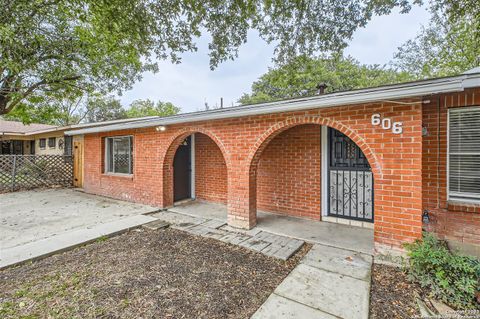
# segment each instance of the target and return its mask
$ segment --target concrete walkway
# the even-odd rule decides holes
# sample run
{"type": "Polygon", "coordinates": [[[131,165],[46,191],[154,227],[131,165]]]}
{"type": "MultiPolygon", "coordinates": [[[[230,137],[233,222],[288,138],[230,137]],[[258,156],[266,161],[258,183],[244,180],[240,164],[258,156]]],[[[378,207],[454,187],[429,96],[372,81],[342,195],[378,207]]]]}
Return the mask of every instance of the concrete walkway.
{"type": "Polygon", "coordinates": [[[368,318],[369,314],[369,303],[372,256],[343,249],[319,245],[314,245],[313,247],[300,263],[275,290],[274,292],[252,317],[252,319],[273,319],[286,318],[290,319],[297,318],[307,319],[324,318],[343,318],[347,319],[368,318]]]}
{"type": "MultiPolygon", "coordinates": [[[[293,319],[299,318],[306,319],[325,318],[366,319],[369,315],[369,305],[373,244],[373,230],[325,222],[318,222],[258,212],[258,225],[253,229],[242,233],[251,235],[260,234],[277,235],[284,238],[293,238],[314,243],[313,247],[304,257],[299,264],[275,290],[267,300],[251,318],[255,319],[293,319]]],[[[169,220],[179,228],[185,227],[204,235],[207,231],[198,225],[210,223],[219,230],[235,231],[226,225],[226,210],[224,205],[196,201],[181,204],[172,208],[167,213],[163,212],[154,214],[155,218],[166,214],[170,216],[169,220]]]]}
{"type": "Polygon", "coordinates": [[[123,219],[129,217],[159,211],[156,207],[117,200],[85,193],[72,189],[42,189],[0,194],[0,255],[2,250],[11,248],[73,231],[91,228],[123,219]]]}
{"type": "MultiPolygon", "coordinates": [[[[268,256],[281,259],[286,260],[298,251],[303,246],[304,241],[289,237],[274,234],[258,229],[253,229],[249,231],[240,231],[227,226],[225,221],[208,218],[202,218],[171,211],[167,210],[149,215],[169,224],[173,228],[179,229],[203,237],[212,238],[259,252],[268,256]]],[[[149,227],[148,223],[145,227],[149,227]]]]}
{"type": "Polygon", "coordinates": [[[132,228],[157,220],[153,217],[142,215],[138,215],[125,218],[116,221],[98,225],[91,228],[79,229],[53,236],[40,240],[11,248],[0,250],[0,269],[18,264],[23,262],[42,258],[92,242],[104,236],[112,236],[127,231],[132,228]]]}

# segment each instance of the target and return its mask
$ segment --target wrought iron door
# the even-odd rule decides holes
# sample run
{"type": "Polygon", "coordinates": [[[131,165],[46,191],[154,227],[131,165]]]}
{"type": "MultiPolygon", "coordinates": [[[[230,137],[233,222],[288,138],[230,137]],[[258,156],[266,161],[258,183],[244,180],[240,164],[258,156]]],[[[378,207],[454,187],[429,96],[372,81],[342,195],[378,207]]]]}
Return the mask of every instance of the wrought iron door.
{"type": "Polygon", "coordinates": [[[330,127],[328,131],[329,149],[329,215],[337,217],[373,222],[373,176],[368,161],[363,153],[360,149],[352,140],[342,133],[330,127]]]}

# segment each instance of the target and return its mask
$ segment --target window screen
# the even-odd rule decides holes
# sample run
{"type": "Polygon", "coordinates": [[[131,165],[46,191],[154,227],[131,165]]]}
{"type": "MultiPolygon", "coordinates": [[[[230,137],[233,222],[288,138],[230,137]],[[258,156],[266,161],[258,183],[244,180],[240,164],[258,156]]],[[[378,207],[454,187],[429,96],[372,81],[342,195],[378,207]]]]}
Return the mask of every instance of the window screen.
{"type": "Polygon", "coordinates": [[[480,201],[480,107],[472,107],[468,108],[450,109],[449,116],[449,199],[457,200],[480,201]]]}
{"type": "Polygon", "coordinates": [[[131,136],[125,136],[123,137],[110,137],[105,139],[105,171],[110,173],[131,174],[133,173],[133,140],[131,136]]]}

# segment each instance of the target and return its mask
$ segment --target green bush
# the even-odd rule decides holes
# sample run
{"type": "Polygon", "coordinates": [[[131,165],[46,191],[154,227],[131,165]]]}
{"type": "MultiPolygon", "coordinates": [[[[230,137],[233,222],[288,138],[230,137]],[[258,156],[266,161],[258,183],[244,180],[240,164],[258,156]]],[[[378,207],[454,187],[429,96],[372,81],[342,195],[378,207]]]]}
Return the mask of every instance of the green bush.
{"type": "Polygon", "coordinates": [[[435,235],[428,233],[424,233],[423,239],[406,245],[409,257],[409,266],[408,270],[411,278],[419,283],[423,287],[430,289],[430,296],[442,301],[456,309],[480,309],[480,305],[476,301],[476,294],[480,289],[480,261],[473,257],[463,255],[450,251],[445,242],[438,240],[435,235]]]}

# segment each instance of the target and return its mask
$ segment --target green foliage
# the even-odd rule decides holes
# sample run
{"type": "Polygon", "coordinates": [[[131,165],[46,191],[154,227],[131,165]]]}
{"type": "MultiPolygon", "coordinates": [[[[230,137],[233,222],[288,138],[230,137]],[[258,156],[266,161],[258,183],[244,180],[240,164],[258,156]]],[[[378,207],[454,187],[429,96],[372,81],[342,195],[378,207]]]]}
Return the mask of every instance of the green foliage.
{"type": "Polygon", "coordinates": [[[472,0],[464,0],[458,1],[445,0],[432,3],[431,8],[432,18],[428,26],[423,28],[414,39],[408,41],[399,48],[392,63],[397,68],[413,74],[419,78],[429,78],[433,77],[455,75],[480,65],[480,6],[472,0]]]}
{"type": "Polygon", "coordinates": [[[402,12],[409,11],[412,3],[419,3],[419,0],[407,1],[376,0],[308,1],[295,0],[273,1],[206,1],[88,0],[3,0],[0,12],[0,115],[11,112],[20,102],[33,104],[32,97],[39,96],[67,98],[78,97],[80,93],[96,91],[104,94],[127,89],[146,71],[157,72],[159,60],[169,59],[178,63],[183,52],[197,50],[196,41],[203,33],[209,34],[210,65],[214,69],[220,62],[237,57],[239,46],[247,41],[248,30],[255,29],[265,41],[276,44],[275,52],[278,61],[284,62],[299,54],[310,55],[317,51],[332,52],[345,47],[356,29],[364,26],[376,14],[389,14],[393,8],[401,8],[402,12]]]}
{"type": "Polygon", "coordinates": [[[97,122],[113,120],[128,118],[125,110],[122,106],[119,100],[112,97],[105,97],[98,95],[89,98],[86,103],[86,116],[85,118],[87,122],[97,122]]]}
{"type": "Polygon", "coordinates": [[[328,85],[326,92],[340,91],[381,85],[402,82],[413,79],[407,72],[399,72],[376,65],[363,65],[351,57],[344,57],[340,55],[335,55],[328,58],[312,58],[304,56],[297,57],[287,64],[271,69],[252,84],[252,93],[243,95],[239,100],[240,103],[245,104],[263,102],[287,98],[291,98],[312,95],[316,92],[316,86],[320,83],[324,83],[328,85]]]}
{"type": "Polygon", "coordinates": [[[450,252],[445,243],[440,241],[432,233],[424,233],[423,240],[419,240],[411,244],[406,245],[410,259],[409,262],[409,273],[412,279],[420,283],[421,287],[427,287],[431,292],[432,297],[439,299],[453,307],[459,309],[480,309],[480,305],[475,300],[475,293],[480,291],[480,261],[473,257],[461,255],[457,253],[450,252]]]}
{"type": "Polygon", "coordinates": [[[11,112],[7,114],[2,116],[3,119],[11,121],[19,121],[25,124],[38,123],[43,124],[56,125],[57,123],[56,119],[62,116],[60,112],[55,106],[51,105],[39,105],[35,106],[31,104],[20,103],[11,112]]]}
{"type": "Polygon", "coordinates": [[[131,103],[129,108],[126,112],[127,118],[132,118],[150,116],[165,116],[174,115],[180,112],[180,108],[173,105],[172,103],[159,101],[156,103],[148,99],[144,100],[136,100],[131,103]]]}

